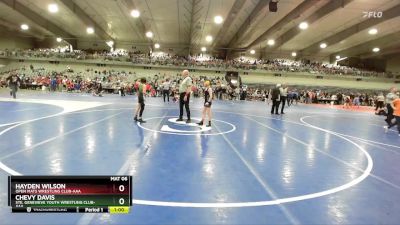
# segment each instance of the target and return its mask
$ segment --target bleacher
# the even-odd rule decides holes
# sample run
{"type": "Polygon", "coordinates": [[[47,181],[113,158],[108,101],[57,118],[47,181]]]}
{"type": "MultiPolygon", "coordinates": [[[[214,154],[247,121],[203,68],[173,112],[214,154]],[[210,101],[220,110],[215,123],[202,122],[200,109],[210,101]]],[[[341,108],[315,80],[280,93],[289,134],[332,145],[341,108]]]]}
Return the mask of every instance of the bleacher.
{"type": "MultiPolygon", "coordinates": [[[[41,71],[40,75],[49,75],[53,71],[62,72],[71,77],[80,75],[86,79],[93,79],[100,76],[99,72],[106,71],[118,71],[127,73],[126,82],[132,82],[139,77],[151,77],[157,74],[163,74],[174,75],[178,74],[187,67],[163,66],[153,66],[150,68],[143,65],[136,65],[131,63],[119,64],[109,62],[100,64],[88,62],[78,62],[60,61],[56,64],[44,60],[32,59],[21,61],[12,60],[4,67],[0,68],[0,76],[6,76],[7,72],[11,70],[19,70],[23,67],[27,68],[22,72],[27,76],[36,76],[40,73],[30,70],[31,65],[35,68],[45,68],[45,70],[41,71]],[[67,72],[67,66],[70,66],[73,72],[67,72]]],[[[323,76],[321,80],[314,75],[302,72],[279,72],[280,76],[275,76],[276,72],[268,71],[247,71],[239,70],[239,73],[242,77],[244,83],[249,84],[269,84],[284,83],[300,85],[325,86],[350,88],[365,89],[387,89],[394,85],[395,79],[368,77],[363,77],[359,82],[359,77],[349,76],[323,76]]],[[[191,76],[221,76],[226,71],[204,68],[197,69],[191,68],[191,76]]]]}

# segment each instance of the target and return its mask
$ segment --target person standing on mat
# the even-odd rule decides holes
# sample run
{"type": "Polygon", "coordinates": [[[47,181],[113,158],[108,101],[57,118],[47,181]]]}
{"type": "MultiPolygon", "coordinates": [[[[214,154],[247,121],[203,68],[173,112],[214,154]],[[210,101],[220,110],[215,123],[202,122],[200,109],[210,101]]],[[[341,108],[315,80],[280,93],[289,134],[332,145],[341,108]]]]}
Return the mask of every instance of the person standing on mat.
{"type": "Polygon", "coordinates": [[[271,96],[272,103],[271,114],[274,114],[274,110],[276,115],[279,115],[278,110],[279,110],[280,98],[280,90],[281,84],[277,84],[275,88],[273,88],[270,94],[271,96]]]}
{"type": "Polygon", "coordinates": [[[376,106],[375,110],[377,114],[378,113],[384,108],[384,104],[385,98],[382,92],[380,92],[378,96],[376,98],[376,106]]]}
{"type": "Polygon", "coordinates": [[[182,75],[184,79],[181,82],[179,88],[179,97],[180,97],[179,101],[179,105],[180,113],[179,117],[177,121],[183,121],[183,106],[185,106],[187,117],[186,123],[191,123],[190,112],[189,104],[191,89],[192,84],[192,80],[189,76],[189,71],[187,70],[183,70],[182,75]]]}
{"type": "Polygon", "coordinates": [[[284,109],[288,93],[288,89],[286,84],[283,84],[282,87],[279,88],[280,92],[280,102],[282,106],[281,107],[281,114],[284,114],[284,109]]]}
{"type": "Polygon", "coordinates": [[[393,87],[389,90],[391,91],[386,95],[386,102],[387,112],[387,116],[385,120],[385,121],[387,124],[387,126],[384,126],[385,132],[387,132],[390,125],[391,127],[392,123],[392,119],[394,118],[393,113],[393,109],[391,105],[391,104],[398,96],[395,95],[396,91],[395,87],[393,87]]]}
{"type": "Polygon", "coordinates": [[[204,82],[205,89],[204,90],[204,98],[205,102],[204,103],[204,107],[202,113],[202,120],[198,123],[196,123],[200,126],[202,126],[205,122],[206,114],[208,117],[208,125],[205,126],[210,127],[211,127],[211,119],[212,117],[211,108],[213,96],[213,92],[211,87],[210,86],[210,80],[209,82],[208,80],[204,82]]]}
{"type": "Polygon", "coordinates": [[[391,106],[393,110],[393,114],[396,121],[396,122],[391,124],[388,128],[389,129],[394,126],[397,125],[397,127],[399,134],[398,134],[400,137],[400,98],[396,96],[395,101],[394,99],[391,103],[391,106]]]}
{"type": "Polygon", "coordinates": [[[139,82],[139,80],[137,81],[138,87],[138,103],[135,114],[134,121],[140,122],[141,123],[145,123],[145,122],[142,118],[143,112],[145,107],[145,103],[144,96],[146,93],[146,78],[141,78],[139,82]]]}
{"type": "Polygon", "coordinates": [[[162,85],[163,95],[164,102],[166,102],[166,96],[167,98],[169,103],[170,88],[170,84],[171,86],[169,79],[166,79],[165,83],[164,81],[162,85]]]}
{"type": "Polygon", "coordinates": [[[12,73],[8,78],[7,76],[6,80],[10,89],[10,96],[12,96],[15,100],[16,98],[16,92],[18,91],[18,87],[19,87],[21,81],[19,77],[17,76],[16,72],[12,72],[12,73]]]}

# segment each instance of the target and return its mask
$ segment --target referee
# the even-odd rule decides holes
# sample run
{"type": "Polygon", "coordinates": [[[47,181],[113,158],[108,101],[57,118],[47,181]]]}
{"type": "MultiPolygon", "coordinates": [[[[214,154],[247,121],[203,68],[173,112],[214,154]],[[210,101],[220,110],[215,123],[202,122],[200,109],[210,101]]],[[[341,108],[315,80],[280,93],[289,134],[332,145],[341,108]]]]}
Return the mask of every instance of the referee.
{"type": "Polygon", "coordinates": [[[166,101],[166,96],[167,98],[169,103],[170,88],[170,84],[171,86],[169,79],[166,79],[165,83],[164,81],[162,85],[163,93],[163,97],[165,103],[166,101]]]}
{"type": "Polygon", "coordinates": [[[179,119],[176,121],[183,121],[183,106],[185,106],[187,117],[186,123],[191,123],[190,113],[189,104],[190,94],[191,92],[192,80],[189,76],[189,71],[184,69],[182,73],[183,79],[180,84],[179,89],[179,95],[180,97],[179,102],[179,106],[180,112],[179,119]]]}

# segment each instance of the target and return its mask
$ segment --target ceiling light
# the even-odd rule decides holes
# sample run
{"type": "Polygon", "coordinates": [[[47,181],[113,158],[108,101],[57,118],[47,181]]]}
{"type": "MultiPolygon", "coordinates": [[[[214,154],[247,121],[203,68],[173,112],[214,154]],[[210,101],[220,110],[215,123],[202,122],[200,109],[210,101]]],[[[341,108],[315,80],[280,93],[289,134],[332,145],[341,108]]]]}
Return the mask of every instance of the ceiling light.
{"type": "Polygon", "coordinates": [[[255,50],[250,50],[250,54],[255,54],[255,50]]]}
{"type": "Polygon", "coordinates": [[[215,16],[214,18],[214,22],[217,24],[221,24],[223,22],[223,18],[220,16],[215,16]]]}
{"type": "Polygon", "coordinates": [[[153,33],[151,31],[147,31],[149,32],[146,32],[146,37],[151,38],[153,37],[153,33]]]}
{"type": "Polygon", "coordinates": [[[292,57],[296,57],[297,55],[297,53],[295,52],[293,52],[291,53],[292,57]]]}
{"type": "Polygon", "coordinates": [[[207,42],[211,42],[213,39],[211,35],[207,35],[209,36],[206,36],[206,40],[207,42]]]}
{"type": "Polygon", "coordinates": [[[299,28],[303,30],[307,29],[308,27],[308,23],[306,22],[302,22],[299,24],[299,28]]]}
{"type": "Polygon", "coordinates": [[[271,46],[275,44],[275,41],[273,39],[269,39],[267,42],[268,45],[271,46]]]}
{"type": "Polygon", "coordinates": [[[56,39],[57,42],[61,42],[62,40],[62,38],[58,37],[56,39]]]}
{"type": "Polygon", "coordinates": [[[206,47],[202,47],[201,50],[202,52],[206,52],[207,48],[206,50],[206,47]]]}
{"type": "Polygon", "coordinates": [[[341,58],[338,54],[336,57],[336,59],[340,59],[341,58]]]}
{"type": "Polygon", "coordinates": [[[132,10],[130,14],[131,14],[132,17],[137,18],[140,16],[140,12],[137,10],[132,10]]]}
{"type": "Polygon", "coordinates": [[[376,47],[371,50],[374,52],[379,52],[381,50],[377,47],[376,47]]]}
{"type": "Polygon", "coordinates": [[[29,28],[30,27],[26,24],[22,24],[21,27],[22,30],[28,30],[29,28]]]}
{"type": "Polygon", "coordinates": [[[87,33],[89,34],[93,34],[94,32],[94,28],[90,27],[89,26],[86,30],[87,33]]]}
{"type": "Polygon", "coordinates": [[[160,48],[160,44],[157,43],[153,46],[157,49],[160,48]]]}
{"type": "Polygon", "coordinates": [[[325,43],[321,43],[320,46],[320,48],[324,48],[323,49],[327,47],[327,44],[325,43]]]}
{"type": "Polygon", "coordinates": [[[48,11],[51,13],[57,13],[59,11],[58,6],[57,4],[49,4],[48,7],[48,11]]]}
{"type": "Polygon", "coordinates": [[[376,28],[371,28],[368,32],[370,35],[374,35],[378,33],[378,30],[376,28]]]}

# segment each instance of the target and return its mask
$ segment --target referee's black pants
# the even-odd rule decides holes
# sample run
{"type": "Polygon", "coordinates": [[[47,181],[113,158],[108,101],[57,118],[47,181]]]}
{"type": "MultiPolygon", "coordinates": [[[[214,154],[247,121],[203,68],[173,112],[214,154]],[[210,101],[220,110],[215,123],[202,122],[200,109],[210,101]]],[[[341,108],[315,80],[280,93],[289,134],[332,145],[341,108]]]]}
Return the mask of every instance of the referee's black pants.
{"type": "Polygon", "coordinates": [[[182,119],[183,117],[183,106],[185,107],[187,116],[187,119],[190,119],[190,110],[189,105],[190,95],[188,95],[186,101],[184,101],[184,96],[185,98],[186,93],[180,93],[180,99],[179,106],[180,112],[179,119],[182,119]]]}
{"type": "Polygon", "coordinates": [[[163,98],[165,103],[166,99],[166,95],[169,103],[169,99],[170,91],[168,90],[163,90],[163,98]]]}

